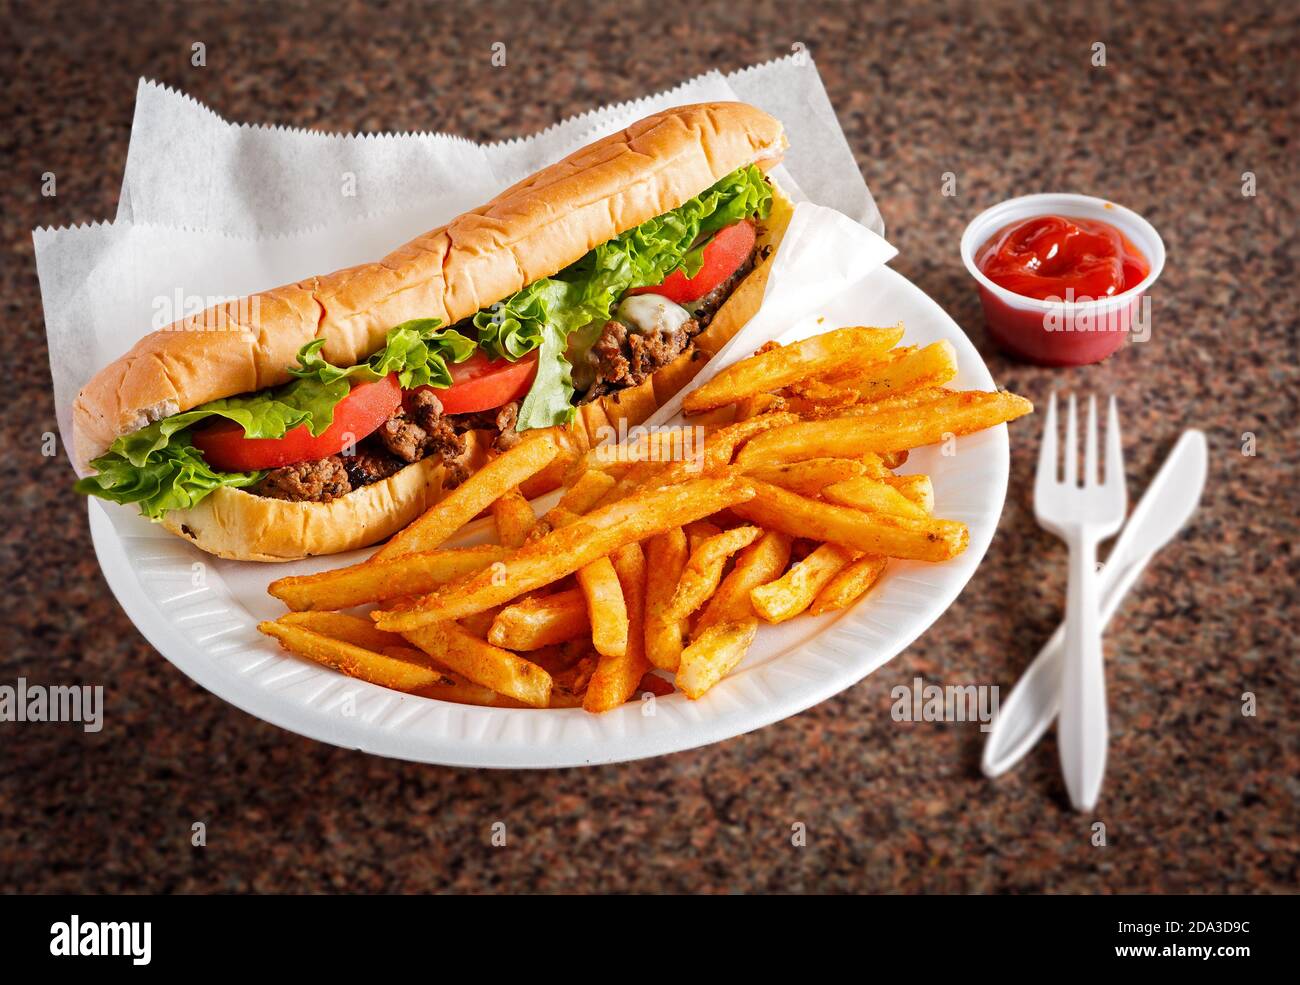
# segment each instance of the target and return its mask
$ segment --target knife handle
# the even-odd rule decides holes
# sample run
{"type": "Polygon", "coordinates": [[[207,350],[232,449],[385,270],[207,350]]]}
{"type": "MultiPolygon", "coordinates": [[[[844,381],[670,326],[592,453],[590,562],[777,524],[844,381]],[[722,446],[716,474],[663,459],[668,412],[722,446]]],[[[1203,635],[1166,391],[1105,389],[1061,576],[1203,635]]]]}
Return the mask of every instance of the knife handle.
{"type": "MultiPolygon", "coordinates": [[[[1021,760],[1038,742],[1057,716],[1060,706],[1065,627],[1062,622],[1015,686],[1005,703],[1001,703],[983,750],[981,768],[983,773],[991,778],[1001,775],[1021,760]]],[[[1149,554],[1126,565],[1110,562],[1105,565],[1100,576],[1100,618],[1103,630],[1118,609],[1123,599],[1153,556],[1149,554]]]]}

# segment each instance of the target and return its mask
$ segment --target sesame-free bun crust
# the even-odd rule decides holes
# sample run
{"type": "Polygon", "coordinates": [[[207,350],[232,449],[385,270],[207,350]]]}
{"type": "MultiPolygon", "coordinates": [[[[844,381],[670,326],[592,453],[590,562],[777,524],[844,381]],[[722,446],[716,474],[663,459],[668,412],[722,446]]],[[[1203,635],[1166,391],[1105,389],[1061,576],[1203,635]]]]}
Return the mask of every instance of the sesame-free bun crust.
{"type": "Polygon", "coordinates": [[[387,330],[409,319],[431,317],[452,324],[575,262],[592,248],[645,221],[681,205],[729,173],[754,162],[765,168],[778,162],[786,144],[780,122],[760,110],[742,103],[709,103],[675,108],[649,117],[580,150],[501,193],[491,202],[419,237],[380,260],[284,286],[213,308],[146,336],[127,353],[98,373],[77,396],[74,406],[74,453],[81,466],[105,451],[115,438],[159,419],[217,399],[285,383],[298,350],[313,339],[324,338],[323,358],[339,366],[353,366],[382,347],[387,330]]]}

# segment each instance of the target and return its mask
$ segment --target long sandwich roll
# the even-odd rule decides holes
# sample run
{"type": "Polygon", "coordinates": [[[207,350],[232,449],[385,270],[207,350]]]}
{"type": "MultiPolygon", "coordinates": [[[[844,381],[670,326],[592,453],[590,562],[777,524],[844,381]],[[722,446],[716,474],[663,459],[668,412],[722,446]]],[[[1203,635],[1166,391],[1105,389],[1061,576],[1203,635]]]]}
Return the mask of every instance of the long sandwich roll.
{"type": "MultiPolygon", "coordinates": [[[[744,103],[712,103],[669,109],[593,144],[504,191],[486,205],[410,242],[381,260],[288,285],[212,308],[149,335],[91,379],[74,404],[75,455],[95,472],[77,483],[82,492],[130,505],[206,551],[230,558],[271,561],[344,551],[378,542],[405,526],[494,453],[530,430],[550,428],[569,456],[584,452],[602,427],[639,423],[682,386],[758,310],[770,255],[789,221],[791,206],[767,174],[787,146],[779,121],[744,103]]],[[[524,491],[532,496],[558,483],[566,463],[559,460],[524,491]]]]}

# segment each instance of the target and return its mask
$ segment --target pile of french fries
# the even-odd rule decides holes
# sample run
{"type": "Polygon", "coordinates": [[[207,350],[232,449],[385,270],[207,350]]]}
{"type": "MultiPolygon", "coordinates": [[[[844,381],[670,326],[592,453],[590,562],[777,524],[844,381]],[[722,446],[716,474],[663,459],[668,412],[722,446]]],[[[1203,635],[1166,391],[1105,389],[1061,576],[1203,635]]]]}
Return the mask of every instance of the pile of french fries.
{"type": "Polygon", "coordinates": [[[893,557],[941,563],[964,551],[969,539],[964,524],[934,517],[934,490],[927,475],[896,475],[911,449],[1000,424],[1031,412],[1031,403],[1007,392],[955,391],[943,386],[956,376],[955,352],[949,343],[900,348],[902,328],[840,328],[785,347],[771,345],[721,371],[685,397],[686,429],[646,430],[624,442],[596,447],[569,463],[564,492],[557,505],[539,518],[518,488],[565,453],[550,432],[534,433],[493,460],[362,563],[312,575],[281,578],[268,589],[292,611],[258,627],[293,652],[355,677],[408,693],[484,706],[610,710],[646,692],[700,698],[742,661],[761,625],[843,609],[867,593],[893,557]],[[493,517],[498,544],[444,548],[443,544],[481,513],[493,517]],[[362,606],[375,607],[363,616],[342,611],[362,606]]]}

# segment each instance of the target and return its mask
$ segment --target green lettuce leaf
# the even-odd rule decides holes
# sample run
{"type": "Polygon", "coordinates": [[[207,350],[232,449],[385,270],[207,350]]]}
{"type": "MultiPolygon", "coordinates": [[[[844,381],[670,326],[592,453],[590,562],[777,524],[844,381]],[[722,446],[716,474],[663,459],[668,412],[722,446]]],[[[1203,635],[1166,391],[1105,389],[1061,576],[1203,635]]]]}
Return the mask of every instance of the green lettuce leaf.
{"type": "Polygon", "coordinates": [[[325,340],[309,342],[297,355],[298,366],[288,371],[296,378],[282,387],[213,401],[117,438],[106,453],[91,462],[97,473],[77,481],[76,491],[121,503],[137,503],[143,515],[158,520],[166,510],[192,507],[220,486],[246,487],[264,478],[265,472],[227,473],[211,469],[189,439],[188,428],[213,416],[237,422],[249,438],[277,438],[304,423],[317,436],[331,425],[335,408],[356,383],[376,381],[395,371],[404,389],[424,385],[447,388],[452,379],[446,362],[464,362],[478,348],[473,340],[451,329],[440,330],[438,319],[419,319],[404,323],[387,332],[386,346],[363,363],[347,368],[334,367],[319,354],[325,340]]]}
{"type": "Polygon", "coordinates": [[[474,316],[480,344],[491,357],[515,360],[540,347],[538,373],[518,415],[518,430],[567,423],[574,415],[571,369],[565,354],[569,334],[595,320],[608,320],[613,305],[628,289],[657,284],[679,267],[692,277],[700,270],[704,241],[716,231],[741,219],[768,216],[772,198],[771,190],[757,166],[741,168],[678,208],[647,221],[596,248],[552,278],[544,278],[474,316]]]}

